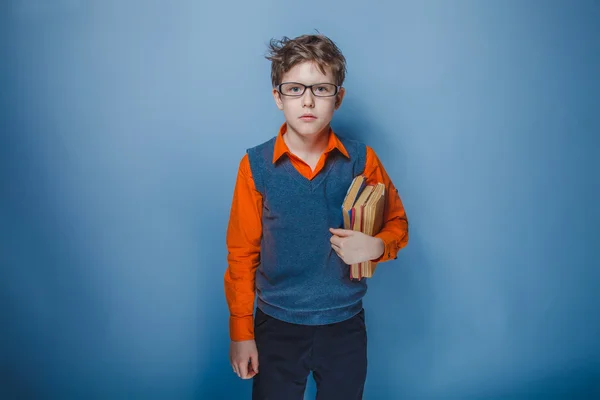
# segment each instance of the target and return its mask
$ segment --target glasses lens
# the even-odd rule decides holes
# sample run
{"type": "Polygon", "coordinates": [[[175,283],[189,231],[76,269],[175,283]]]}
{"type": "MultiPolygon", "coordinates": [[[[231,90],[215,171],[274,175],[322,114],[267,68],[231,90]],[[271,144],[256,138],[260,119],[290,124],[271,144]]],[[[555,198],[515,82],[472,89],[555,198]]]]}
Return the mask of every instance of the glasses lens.
{"type": "Polygon", "coordinates": [[[305,87],[302,85],[295,83],[285,83],[280,85],[280,90],[283,95],[290,96],[300,96],[304,93],[305,87]]]}
{"type": "Polygon", "coordinates": [[[312,90],[315,96],[326,97],[333,96],[336,94],[337,90],[337,86],[332,84],[325,83],[323,84],[319,84],[312,87],[312,90]]]}

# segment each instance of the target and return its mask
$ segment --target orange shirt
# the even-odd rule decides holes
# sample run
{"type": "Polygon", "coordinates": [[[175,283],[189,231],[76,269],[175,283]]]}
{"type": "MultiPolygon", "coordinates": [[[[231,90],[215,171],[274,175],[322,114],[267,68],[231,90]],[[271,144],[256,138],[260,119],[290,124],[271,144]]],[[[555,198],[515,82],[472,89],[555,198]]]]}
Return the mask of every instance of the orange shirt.
{"type": "MultiPolygon", "coordinates": [[[[262,235],[262,195],[256,190],[247,154],[241,159],[234,191],[226,240],[228,251],[228,266],[224,277],[225,293],[230,313],[229,327],[231,340],[238,341],[254,339],[253,317],[255,296],[255,273],[260,261],[260,247],[262,235]]],[[[375,237],[381,238],[385,246],[384,254],[375,261],[382,262],[396,258],[397,252],[408,243],[408,224],[404,208],[398,193],[374,151],[367,145],[366,162],[364,174],[369,184],[384,183],[386,187],[386,204],[384,212],[384,224],[380,232],[375,237]]],[[[313,179],[322,169],[329,154],[336,149],[348,158],[348,153],[334,132],[330,130],[328,145],[318,162],[314,170],[302,160],[290,152],[283,139],[287,126],[284,122],[275,141],[273,164],[281,157],[287,156],[295,168],[308,179],[313,179]]]]}

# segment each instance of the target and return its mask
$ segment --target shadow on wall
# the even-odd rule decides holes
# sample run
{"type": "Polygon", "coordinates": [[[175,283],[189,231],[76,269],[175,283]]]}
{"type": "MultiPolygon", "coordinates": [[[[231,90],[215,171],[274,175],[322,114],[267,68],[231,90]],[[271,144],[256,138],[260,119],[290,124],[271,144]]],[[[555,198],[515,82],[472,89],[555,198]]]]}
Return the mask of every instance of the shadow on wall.
{"type": "Polygon", "coordinates": [[[418,198],[417,194],[409,195],[408,191],[405,149],[394,137],[407,135],[399,125],[394,133],[376,124],[379,119],[376,110],[365,113],[366,107],[354,98],[347,98],[344,104],[345,109],[337,119],[333,129],[341,135],[361,141],[374,149],[398,190],[403,200],[409,222],[409,244],[398,253],[398,259],[381,264],[373,277],[369,281],[369,289],[364,301],[369,339],[369,368],[365,391],[365,398],[402,398],[426,393],[426,380],[433,359],[432,326],[432,267],[430,263],[429,250],[423,240],[424,236],[418,222],[418,217],[412,214],[405,198],[418,198]],[[413,360],[409,365],[401,360],[413,360]]]}
{"type": "Polygon", "coordinates": [[[391,177],[394,183],[403,181],[405,176],[406,164],[406,160],[404,148],[391,138],[401,135],[402,127],[398,127],[396,133],[384,129],[376,123],[380,119],[377,110],[369,109],[364,105],[355,97],[347,97],[344,101],[342,106],[334,117],[331,124],[334,131],[337,135],[359,141],[373,148],[380,159],[385,158],[382,162],[386,171],[400,171],[391,177]]]}

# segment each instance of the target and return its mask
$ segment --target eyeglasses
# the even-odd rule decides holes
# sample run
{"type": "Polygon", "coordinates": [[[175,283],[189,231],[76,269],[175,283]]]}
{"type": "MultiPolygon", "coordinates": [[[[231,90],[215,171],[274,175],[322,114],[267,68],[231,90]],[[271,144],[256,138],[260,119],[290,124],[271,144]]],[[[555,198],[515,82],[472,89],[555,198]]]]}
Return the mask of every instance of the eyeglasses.
{"type": "Polygon", "coordinates": [[[287,83],[282,83],[277,86],[277,89],[280,94],[287,96],[295,97],[299,97],[303,95],[308,87],[310,88],[312,93],[317,97],[330,97],[334,96],[338,93],[340,86],[335,85],[330,83],[319,83],[311,85],[305,85],[300,83],[292,82],[285,82],[287,83]]]}

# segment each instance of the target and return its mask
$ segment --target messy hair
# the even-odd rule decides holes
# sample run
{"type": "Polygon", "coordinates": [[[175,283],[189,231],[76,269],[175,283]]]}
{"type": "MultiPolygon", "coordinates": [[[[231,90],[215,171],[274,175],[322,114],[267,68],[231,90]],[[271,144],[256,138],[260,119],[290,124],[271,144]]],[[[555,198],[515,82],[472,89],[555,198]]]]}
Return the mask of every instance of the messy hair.
{"type": "Polygon", "coordinates": [[[281,83],[282,76],[297,65],[303,62],[315,62],[321,73],[325,74],[325,68],[329,67],[333,75],[336,85],[341,86],[344,82],[346,71],[346,60],[342,53],[335,43],[327,37],[321,34],[313,34],[311,35],[304,35],[291,39],[284,36],[281,40],[271,39],[269,46],[269,51],[266,58],[271,61],[271,80],[274,88],[281,83]]]}

